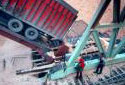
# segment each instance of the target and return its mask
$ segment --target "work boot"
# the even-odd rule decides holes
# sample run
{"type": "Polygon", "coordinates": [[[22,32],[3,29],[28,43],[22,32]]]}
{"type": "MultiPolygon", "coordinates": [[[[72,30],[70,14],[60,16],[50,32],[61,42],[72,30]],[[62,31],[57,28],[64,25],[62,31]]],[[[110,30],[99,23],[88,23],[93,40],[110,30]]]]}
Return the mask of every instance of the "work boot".
{"type": "Polygon", "coordinates": [[[80,77],[76,76],[75,79],[78,79],[80,77]]]}
{"type": "Polygon", "coordinates": [[[84,77],[80,76],[78,77],[81,79],[84,77]]]}
{"type": "Polygon", "coordinates": [[[97,73],[95,70],[93,73],[97,73]]]}

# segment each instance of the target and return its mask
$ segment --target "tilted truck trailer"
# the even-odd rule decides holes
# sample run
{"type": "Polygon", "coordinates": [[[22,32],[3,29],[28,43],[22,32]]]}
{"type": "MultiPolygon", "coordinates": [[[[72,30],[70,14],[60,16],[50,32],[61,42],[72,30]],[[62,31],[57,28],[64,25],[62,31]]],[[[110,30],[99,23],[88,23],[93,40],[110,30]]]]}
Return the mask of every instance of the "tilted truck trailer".
{"type": "Polygon", "coordinates": [[[4,36],[14,40],[27,46],[35,50],[42,51],[49,50],[49,48],[47,44],[43,42],[45,40],[42,38],[47,38],[48,42],[51,38],[61,39],[60,40],[64,37],[66,33],[70,28],[70,27],[74,21],[77,17],[77,14],[78,12],[65,2],[62,0],[0,0],[0,24],[6,27],[0,27],[0,34],[4,36]]]}

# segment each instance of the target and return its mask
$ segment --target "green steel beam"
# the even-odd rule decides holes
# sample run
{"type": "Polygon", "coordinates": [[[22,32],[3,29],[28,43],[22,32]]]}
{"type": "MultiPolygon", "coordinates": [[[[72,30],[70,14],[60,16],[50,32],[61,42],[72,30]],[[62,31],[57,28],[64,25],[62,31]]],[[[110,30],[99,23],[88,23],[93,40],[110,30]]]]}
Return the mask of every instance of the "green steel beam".
{"type": "Polygon", "coordinates": [[[95,30],[104,29],[110,28],[115,29],[125,27],[125,22],[120,22],[122,23],[113,23],[109,24],[108,22],[108,24],[104,24],[96,26],[95,30]]]}
{"type": "Polygon", "coordinates": [[[80,40],[80,41],[77,45],[74,51],[73,52],[71,57],[68,62],[68,66],[74,65],[73,64],[74,60],[80,55],[81,49],[82,51],[85,46],[89,36],[91,33],[90,31],[92,27],[93,29],[98,23],[105,11],[111,1],[112,0],[101,0],[101,2],[98,8],[94,14],[92,19],[88,25],[80,40]]]}
{"type": "MultiPolygon", "coordinates": [[[[55,80],[56,79],[63,78],[67,76],[72,73],[75,73],[76,72],[74,68],[74,66],[70,66],[72,67],[68,67],[65,72],[64,69],[61,69],[53,73],[50,72],[49,75],[49,79],[55,80]]],[[[106,64],[106,66],[119,63],[125,62],[125,52],[124,54],[120,54],[116,55],[117,56],[111,59],[107,59],[105,60],[106,64]]],[[[99,60],[98,59],[94,59],[94,60],[85,61],[86,65],[85,67],[85,71],[92,69],[95,69],[97,66],[99,62],[99,60]]]]}
{"type": "Polygon", "coordinates": [[[113,50],[112,57],[114,57],[121,51],[123,46],[125,46],[125,37],[123,37],[121,42],[116,46],[115,50],[113,50]]]}
{"type": "MultiPolygon", "coordinates": [[[[119,31],[119,28],[115,29],[114,28],[110,38],[110,42],[108,47],[107,54],[106,56],[109,57],[111,57],[113,49],[114,49],[115,42],[117,35],[119,31]]],[[[113,9],[113,22],[115,23],[119,23],[120,19],[119,21],[120,15],[120,0],[114,0],[113,9]]]]}
{"type": "Polygon", "coordinates": [[[96,30],[104,28],[114,28],[112,29],[120,28],[125,26],[125,5],[124,8],[122,10],[120,14],[120,23],[116,23],[108,24],[104,24],[96,26],[96,30]]]}
{"type": "Polygon", "coordinates": [[[113,28],[113,29],[125,27],[125,6],[122,10],[121,14],[120,15],[120,23],[110,23],[112,24],[108,23],[96,26],[95,30],[96,29],[97,30],[102,29],[113,28]]]}
{"type": "Polygon", "coordinates": [[[115,42],[119,29],[114,29],[116,30],[113,30],[110,40],[107,52],[106,54],[108,54],[105,56],[110,57],[111,57],[112,52],[114,48],[115,42]]]}
{"type": "Polygon", "coordinates": [[[121,12],[120,17],[120,22],[121,22],[125,21],[125,5],[121,12]]]}
{"type": "Polygon", "coordinates": [[[95,41],[100,53],[104,53],[105,55],[105,52],[102,46],[102,44],[99,38],[99,36],[98,31],[94,30],[93,33],[93,37],[95,41]]]}

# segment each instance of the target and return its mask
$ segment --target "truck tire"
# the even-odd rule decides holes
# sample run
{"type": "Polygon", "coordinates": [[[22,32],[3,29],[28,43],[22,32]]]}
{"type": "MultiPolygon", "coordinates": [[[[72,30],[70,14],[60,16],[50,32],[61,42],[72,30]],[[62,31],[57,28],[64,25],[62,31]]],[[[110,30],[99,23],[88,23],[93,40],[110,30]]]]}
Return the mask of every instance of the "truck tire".
{"type": "Polygon", "coordinates": [[[39,34],[37,30],[31,27],[32,28],[28,28],[25,30],[25,34],[26,38],[31,39],[29,40],[33,40],[37,39],[39,34]]]}
{"type": "Polygon", "coordinates": [[[8,27],[11,31],[15,32],[19,32],[23,30],[23,23],[20,21],[16,19],[11,19],[11,21],[10,19],[8,23],[8,27]]]}

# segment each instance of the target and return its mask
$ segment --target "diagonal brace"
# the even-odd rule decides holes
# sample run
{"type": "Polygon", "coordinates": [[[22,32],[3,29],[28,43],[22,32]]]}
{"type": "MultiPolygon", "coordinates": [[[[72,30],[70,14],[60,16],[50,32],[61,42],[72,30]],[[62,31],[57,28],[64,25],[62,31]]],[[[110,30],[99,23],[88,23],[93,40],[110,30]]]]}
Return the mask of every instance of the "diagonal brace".
{"type": "Polygon", "coordinates": [[[93,32],[93,36],[95,41],[100,53],[104,53],[105,54],[102,44],[99,38],[99,35],[97,30],[94,30],[93,32]]]}

